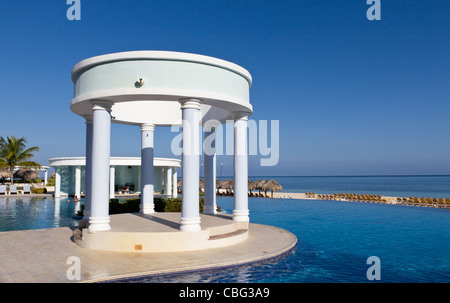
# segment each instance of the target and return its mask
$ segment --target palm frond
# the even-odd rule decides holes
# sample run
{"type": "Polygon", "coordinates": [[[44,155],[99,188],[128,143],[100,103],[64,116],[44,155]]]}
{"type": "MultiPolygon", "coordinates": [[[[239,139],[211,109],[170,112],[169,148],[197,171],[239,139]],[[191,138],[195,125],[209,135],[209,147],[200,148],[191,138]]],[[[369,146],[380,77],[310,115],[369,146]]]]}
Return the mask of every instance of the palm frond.
{"type": "Polygon", "coordinates": [[[33,152],[39,151],[39,147],[34,147],[26,148],[26,141],[25,137],[19,138],[12,136],[5,138],[0,136],[0,167],[7,167],[12,172],[15,166],[22,166],[36,168],[41,168],[40,164],[34,161],[29,160],[34,157],[33,152]]]}
{"type": "Polygon", "coordinates": [[[18,166],[29,167],[35,169],[40,169],[41,167],[42,166],[38,163],[34,161],[22,161],[24,162],[20,162],[17,164],[18,166]]]}

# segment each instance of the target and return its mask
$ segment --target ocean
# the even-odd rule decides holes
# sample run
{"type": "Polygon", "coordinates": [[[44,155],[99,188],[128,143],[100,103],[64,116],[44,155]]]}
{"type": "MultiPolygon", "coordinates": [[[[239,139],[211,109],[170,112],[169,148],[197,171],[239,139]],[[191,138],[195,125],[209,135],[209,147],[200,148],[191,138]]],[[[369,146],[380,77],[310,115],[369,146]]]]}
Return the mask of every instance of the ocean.
{"type": "MultiPolygon", "coordinates": [[[[371,194],[398,197],[450,198],[450,175],[422,176],[411,176],[322,176],[318,177],[296,176],[252,176],[248,178],[254,181],[267,179],[268,180],[273,179],[282,185],[283,192],[292,193],[298,193],[313,192],[317,194],[351,193],[358,194],[371,194]]],[[[224,176],[223,180],[228,178],[224,176]]]]}

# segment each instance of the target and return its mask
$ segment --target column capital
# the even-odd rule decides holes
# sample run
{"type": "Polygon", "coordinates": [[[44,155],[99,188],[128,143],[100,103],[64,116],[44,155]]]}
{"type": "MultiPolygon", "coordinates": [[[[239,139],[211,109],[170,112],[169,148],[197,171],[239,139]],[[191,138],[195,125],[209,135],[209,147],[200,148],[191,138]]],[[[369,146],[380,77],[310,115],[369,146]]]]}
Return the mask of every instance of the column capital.
{"type": "Polygon", "coordinates": [[[142,124],[140,125],[141,131],[150,131],[154,132],[155,128],[155,125],[153,124],[142,124]]]}
{"type": "Polygon", "coordinates": [[[93,100],[95,101],[91,101],[92,106],[92,110],[105,110],[109,112],[110,113],[112,108],[113,102],[105,100],[93,100]]]}
{"type": "Polygon", "coordinates": [[[233,112],[231,115],[231,116],[233,119],[234,120],[243,120],[247,121],[250,114],[249,112],[233,112]]]}
{"type": "Polygon", "coordinates": [[[188,98],[182,98],[184,99],[180,99],[179,102],[181,105],[181,109],[191,108],[196,109],[200,109],[200,105],[201,101],[200,99],[188,98]]]}

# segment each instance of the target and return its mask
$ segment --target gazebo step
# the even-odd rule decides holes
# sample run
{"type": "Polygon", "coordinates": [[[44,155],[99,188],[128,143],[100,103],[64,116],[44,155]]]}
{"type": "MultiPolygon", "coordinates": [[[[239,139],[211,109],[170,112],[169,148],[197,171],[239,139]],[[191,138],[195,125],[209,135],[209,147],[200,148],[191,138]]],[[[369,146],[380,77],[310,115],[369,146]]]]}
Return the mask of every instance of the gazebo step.
{"type": "Polygon", "coordinates": [[[248,230],[246,229],[237,229],[239,230],[235,230],[235,231],[223,234],[213,235],[215,236],[210,236],[208,240],[215,240],[227,238],[236,236],[241,235],[247,233],[248,230]]]}
{"type": "Polygon", "coordinates": [[[110,215],[112,229],[104,231],[89,232],[87,228],[74,230],[73,235],[75,243],[84,248],[95,250],[122,252],[151,252],[155,253],[164,252],[173,252],[190,251],[222,247],[236,244],[246,240],[248,236],[248,222],[237,222],[233,221],[231,216],[201,216],[204,220],[203,224],[205,228],[197,232],[183,232],[178,229],[179,225],[178,221],[180,214],[172,213],[156,213],[152,215],[129,214],[124,214],[110,215]]]}

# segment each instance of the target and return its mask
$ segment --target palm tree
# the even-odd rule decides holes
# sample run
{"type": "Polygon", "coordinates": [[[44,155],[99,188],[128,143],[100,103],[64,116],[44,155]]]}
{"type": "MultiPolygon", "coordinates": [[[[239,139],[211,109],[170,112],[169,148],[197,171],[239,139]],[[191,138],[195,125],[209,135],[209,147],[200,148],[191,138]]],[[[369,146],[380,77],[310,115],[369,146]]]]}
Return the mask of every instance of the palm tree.
{"type": "Polygon", "coordinates": [[[39,151],[39,147],[33,147],[26,149],[26,139],[23,137],[18,139],[13,136],[6,138],[6,140],[2,137],[0,137],[0,168],[5,167],[9,170],[11,182],[13,185],[13,175],[15,166],[20,166],[36,168],[40,168],[42,166],[36,162],[28,160],[34,156],[33,153],[39,151]]]}

